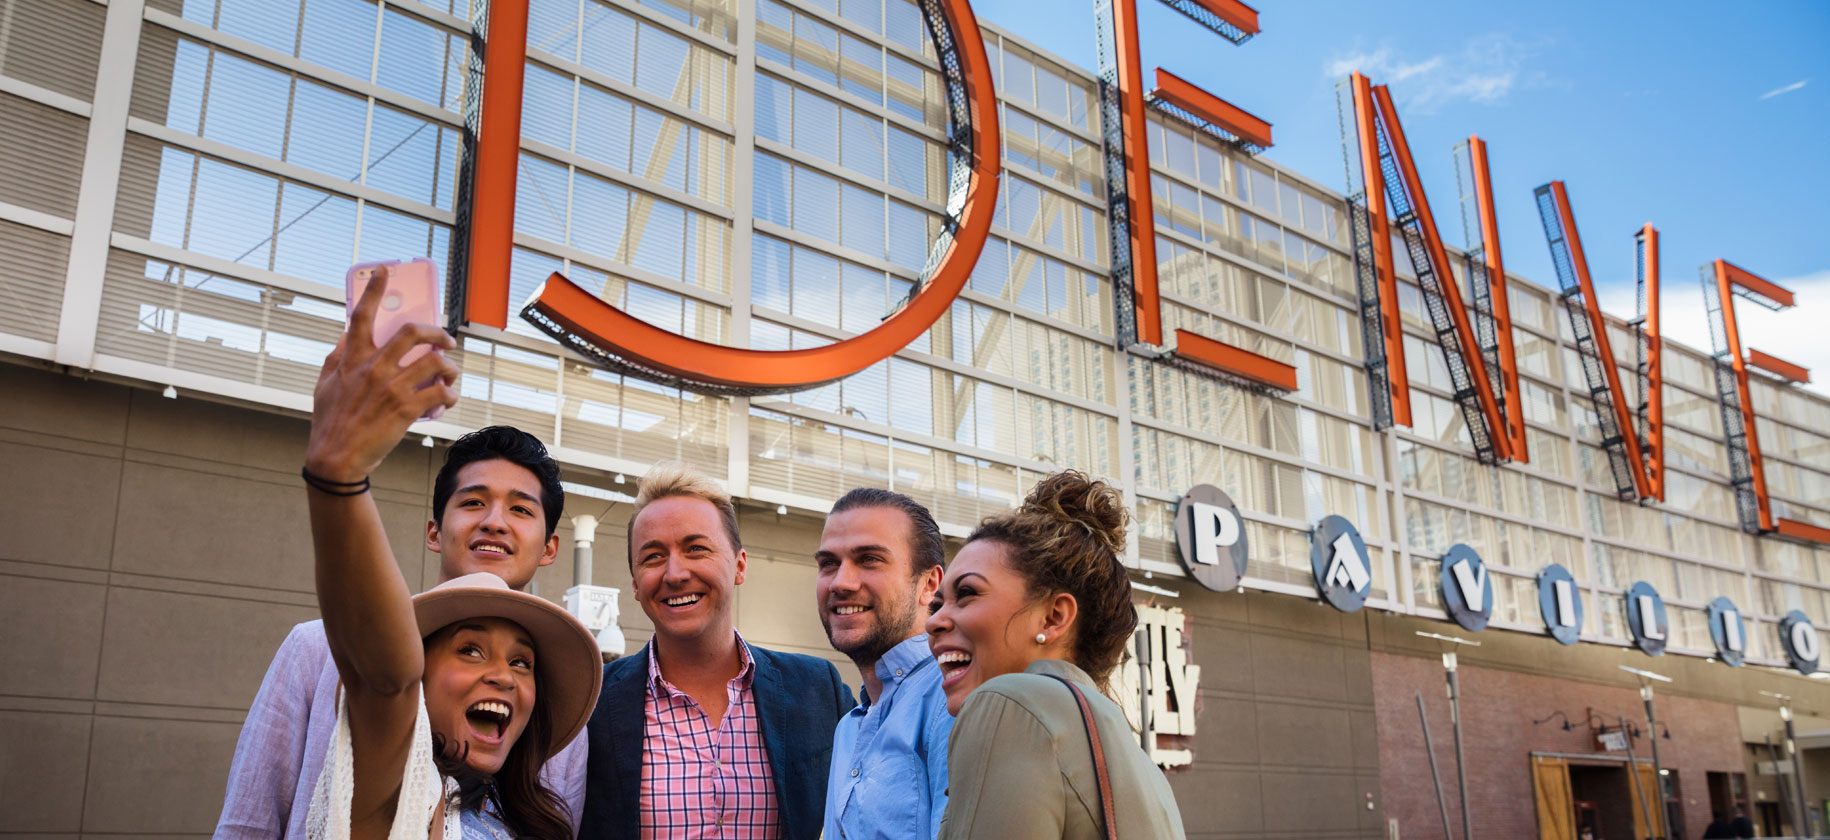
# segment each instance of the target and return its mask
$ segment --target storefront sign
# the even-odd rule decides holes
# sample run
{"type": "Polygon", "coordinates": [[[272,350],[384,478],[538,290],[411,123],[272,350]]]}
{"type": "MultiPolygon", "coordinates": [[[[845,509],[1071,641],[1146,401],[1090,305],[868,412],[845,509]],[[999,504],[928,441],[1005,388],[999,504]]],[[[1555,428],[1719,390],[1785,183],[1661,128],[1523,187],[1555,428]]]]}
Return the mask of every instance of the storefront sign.
{"type": "Polygon", "coordinates": [[[1624,751],[1628,748],[1627,734],[1619,730],[1606,730],[1596,734],[1597,743],[1600,749],[1606,751],[1624,751]]]}
{"type": "Polygon", "coordinates": [[[1476,551],[1467,545],[1457,543],[1442,556],[1439,577],[1444,608],[1459,625],[1470,631],[1484,630],[1491,618],[1494,602],[1492,582],[1486,567],[1476,551]]]}
{"type": "Polygon", "coordinates": [[[1538,590],[1541,615],[1551,636],[1563,645],[1574,645],[1579,639],[1583,621],[1583,609],[1579,589],[1570,572],[1559,564],[1550,564],[1538,574],[1538,590]]]}
{"type": "Polygon", "coordinates": [[[1814,626],[1802,611],[1792,610],[1780,621],[1779,630],[1781,645],[1791,666],[1801,673],[1809,675],[1817,670],[1820,655],[1819,638],[1814,626]]]}
{"type": "Polygon", "coordinates": [[[1188,660],[1186,617],[1181,609],[1139,605],[1137,609],[1139,625],[1129,648],[1132,656],[1120,667],[1114,681],[1114,693],[1134,726],[1142,726],[1153,762],[1165,768],[1191,764],[1200,668],[1188,660]],[[1147,663],[1147,670],[1141,671],[1139,662],[1147,663]],[[1147,649],[1139,648],[1140,636],[1147,649]],[[1141,713],[1148,702],[1148,715],[1141,713]]]}
{"type": "Polygon", "coordinates": [[[1363,538],[1348,520],[1338,515],[1330,515],[1321,520],[1312,535],[1311,561],[1315,583],[1323,598],[1334,607],[1345,612],[1354,612],[1361,608],[1370,592],[1372,579],[1369,557],[1363,538]]]}
{"type": "Polygon", "coordinates": [[[1629,630],[1636,645],[1650,656],[1661,656],[1665,651],[1670,627],[1664,602],[1655,588],[1645,581],[1638,581],[1628,590],[1626,604],[1629,630]]]}
{"type": "Polygon", "coordinates": [[[1738,609],[1728,597],[1722,596],[1715,599],[1708,605],[1708,620],[1711,634],[1719,659],[1730,666],[1741,666],[1745,659],[1745,629],[1738,609]]]}
{"type": "Polygon", "coordinates": [[[1229,591],[1237,587],[1248,565],[1248,540],[1238,508],[1226,493],[1211,485],[1202,484],[1192,488],[1179,502],[1175,520],[1177,549],[1183,566],[1190,576],[1210,590],[1229,591]]]}

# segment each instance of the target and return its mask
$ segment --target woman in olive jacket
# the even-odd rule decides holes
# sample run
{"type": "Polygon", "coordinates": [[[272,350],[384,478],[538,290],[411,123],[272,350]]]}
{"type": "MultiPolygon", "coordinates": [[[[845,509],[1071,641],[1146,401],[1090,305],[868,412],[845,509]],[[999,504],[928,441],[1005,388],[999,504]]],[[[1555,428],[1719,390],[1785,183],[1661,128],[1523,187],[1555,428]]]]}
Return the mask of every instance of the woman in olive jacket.
{"type": "Polygon", "coordinates": [[[1120,559],[1127,519],[1119,492],[1078,472],[1067,471],[1044,478],[1015,512],[983,521],[949,567],[927,627],[931,648],[942,670],[949,711],[957,717],[950,737],[948,802],[940,830],[940,840],[1154,840],[1186,836],[1168,780],[1138,745],[1122,710],[1103,694],[1137,623],[1128,574],[1120,559]],[[1080,703],[1063,680],[1079,686],[1098,730],[1112,795],[1113,826],[1106,827],[1098,776],[1080,703]]]}

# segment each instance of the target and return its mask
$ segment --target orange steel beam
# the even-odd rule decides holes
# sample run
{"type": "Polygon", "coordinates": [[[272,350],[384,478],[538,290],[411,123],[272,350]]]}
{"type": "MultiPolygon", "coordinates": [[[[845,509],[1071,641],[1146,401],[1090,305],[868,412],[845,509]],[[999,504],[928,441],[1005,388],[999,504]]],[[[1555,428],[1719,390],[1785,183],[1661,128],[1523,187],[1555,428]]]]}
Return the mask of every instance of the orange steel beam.
{"type": "Polygon", "coordinates": [[[1719,272],[1725,272],[1731,286],[1738,286],[1749,290],[1772,300],[1781,308],[1793,307],[1796,301],[1793,292],[1724,260],[1717,260],[1716,264],[1719,272]]]}
{"type": "Polygon", "coordinates": [[[1444,295],[1476,392],[1498,459],[1511,459],[1511,441],[1505,433],[1504,419],[1500,416],[1482,355],[1443,245],[1388,89],[1382,85],[1371,88],[1378,105],[1392,154],[1410,198],[1428,253],[1444,295]]]}
{"type": "Polygon", "coordinates": [[[1271,124],[1159,67],[1155,72],[1157,85],[1153,95],[1190,112],[1250,143],[1266,148],[1273,146],[1271,124]]]}
{"type": "Polygon", "coordinates": [[[502,329],[507,327],[511,264],[529,8],[529,0],[492,0],[489,10],[480,124],[476,144],[466,278],[448,278],[447,282],[466,282],[465,321],[502,329]]]}
{"type": "MultiPolygon", "coordinates": [[[[1741,285],[1766,295],[1768,289],[1782,293],[1787,304],[1791,303],[1791,293],[1719,258],[1714,265],[1731,365],[1735,375],[1750,463],[1750,471],[1758,508],[1758,526],[1761,531],[1774,531],[1773,520],[1748,379],[1746,362],[1744,358],[1733,303],[1733,287],[1741,285]]],[[[1777,301],[1780,295],[1767,294],[1777,301]]]]}
{"type": "Polygon", "coordinates": [[[1632,470],[1638,495],[1641,499],[1652,495],[1641,452],[1633,412],[1629,411],[1620,379],[1616,359],[1612,352],[1605,318],[1600,308],[1563,181],[1553,180],[1550,185],[1556,200],[1571,259],[1584,299],[1585,309],[1612,400],[1614,412],[1632,470]]]}
{"type": "Polygon", "coordinates": [[[1822,543],[1830,543],[1830,528],[1826,528],[1802,521],[1786,518],[1779,518],[1776,522],[1776,532],[1783,536],[1822,543]]]}
{"type": "Polygon", "coordinates": [[[1393,422],[1407,427],[1413,424],[1407,366],[1404,353],[1402,315],[1399,304],[1389,221],[1386,209],[1386,188],[1379,160],[1375,106],[1368,77],[1354,71],[1351,79],[1369,225],[1390,388],[1393,422]]]}
{"type": "Polygon", "coordinates": [[[1661,327],[1659,231],[1648,222],[1642,228],[1646,265],[1646,322],[1644,326],[1647,346],[1648,388],[1647,442],[1650,449],[1645,463],[1648,483],[1654,497],[1661,502],[1666,500],[1662,389],[1662,339],[1661,327]]]}
{"type": "Polygon", "coordinates": [[[1748,364],[1767,371],[1792,382],[1803,384],[1811,382],[1808,368],[1779,358],[1750,347],[1747,351],[1748,356],[1747,360],[1748,364]]]}
{"type": "Polygon", "coordinates": [[[1487,271],[1490,304],[1496,328],[1499,360],[1505,393],[1506,417],[1506,434],[1511,444],[1513,460],[1524,463],[1529,461],[1525,424],[1510,316],[1506,277],[1502,257],[1485,140],[1471,134],[1469,146],[1482,240],[1482,252],[1487,271]]]}
{"type": "Polygon", "coordinates": [[[1195,362],[1256,382],[1293,392],[1298,386],[1296,368],[1279,361],[1178,328],[1175,332],[1177,344],[1176,355],[1195,362]]]}
{"type": "Polygon", "coordinates": [[[1250,35],[1258,34],[1260,30],[1257,10],[1237,0],[1191,0],[1197,5],[1250,35]]]}
{"type": "Polygon", "coordinates": [[[1131,267],[1136,312],[1135,317],[1138,342],[1157,345],[1163,344],[1154,225],[1154,208],[1150,180],[1144,97],[1145,83],[1141,60],[1136,0],[1115,0],[1112,4],[1120,97],[1121,126],[1126,160],[1126,187],[1130,202],[1131,267]]]}
{"type": "MultiPolygon", "coordinates": [[[[995,93],[981,32],[967,0],[946,0],[944,5],[962,62],[971,116],[972,151],[971,172],[956,234],[931,277],[907,303],[868,332],[821,347],[790,351],[761,351],[697,341],[652,325],[618,309],[557,273],[552,274],[530,303],[534,310],[569,330],[574,337],[651,368],[698,382],[731,387],[792,389],[829,382],[863,369],[903,348],[945,314],[965,284],[984,246],[994,212],[998,185],[1000,140],[995,93]]],[[[1148,312],[1157,313],[1154,299],[1148,312]]]]}

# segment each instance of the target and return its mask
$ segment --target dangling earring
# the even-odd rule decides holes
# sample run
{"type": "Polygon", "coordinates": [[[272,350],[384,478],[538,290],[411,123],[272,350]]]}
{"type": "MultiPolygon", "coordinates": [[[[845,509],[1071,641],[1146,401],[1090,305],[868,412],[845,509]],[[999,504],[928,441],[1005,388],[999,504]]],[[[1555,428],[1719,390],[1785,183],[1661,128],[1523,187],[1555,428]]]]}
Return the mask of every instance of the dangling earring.
{"type": "Polygon", "coordinates": [[[1036,635],[1035,639],[1038,644],[1046,644],[1046,634],[1040,632],[1036,635]]]}

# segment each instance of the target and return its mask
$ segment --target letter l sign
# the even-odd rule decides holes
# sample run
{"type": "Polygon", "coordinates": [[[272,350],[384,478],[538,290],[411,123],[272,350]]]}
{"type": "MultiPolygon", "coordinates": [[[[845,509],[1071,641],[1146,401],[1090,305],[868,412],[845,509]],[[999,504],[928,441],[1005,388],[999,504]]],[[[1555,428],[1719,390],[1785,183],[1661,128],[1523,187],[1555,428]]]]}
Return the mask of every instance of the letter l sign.
{"type": "Polygon", "coordinates": [[[1639,595],[1636,599],[1636,608],[1640,622],[1642,634],[1647,640],[1666,640],[1666,634],[1658,625],[1653,600],[1649,595],[1639,595]]]}

